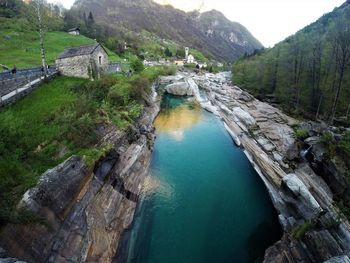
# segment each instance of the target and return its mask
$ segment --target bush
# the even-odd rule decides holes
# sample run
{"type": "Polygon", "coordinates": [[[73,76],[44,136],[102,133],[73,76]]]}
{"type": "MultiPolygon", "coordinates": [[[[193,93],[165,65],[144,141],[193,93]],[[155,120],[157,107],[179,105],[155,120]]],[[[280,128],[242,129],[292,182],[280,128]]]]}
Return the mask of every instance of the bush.
{"type": "Polygon", "coordinates": [[[131,86],[129,83],[117,83],[110,88],[107,96],[112,105],[117,106],[123,106],[128,104],[130,98],[130,94],[131,86]]]}
{"type": "Polygon", "coordinates": [[[131,65],[130,65],[134,72],[138,73],[144,70],[144,66],[141,60],[137,59],[134,59],[131,63],[131,65]]]}
{"type": "Polygon", "coordinates": [[[309,130],[303,129],[298,129],[295,131],[295,135],[297,139],[302,140],[306,139],[309,136],[308,131],[309,130]]]}
{"type": "Polygon", "coordinates": [[[312,230],[316,228],[316,223],[312,221],[306,221],[305,223],[296,227],[292,232],[293,239],[294,238],[299,240],[302,239],[307,232],[312,230]]]}
{"type": "Polygon", "coordinates": [[[350,131],[346,132],[340,141],[339,140],[338,146],[343,152],[349,156],[350,156],[350,132],[348,132],[350,131]]]}
{"type": "Polygon", "coordinates": [[[151,89],[151,84],[148,78],[141,76],[136,76],[132,81],[131,83],[130,96],[132,99],[140,103],[143,103],[144,101],[145,96],[146,96],[150,93],[151,89]]]}

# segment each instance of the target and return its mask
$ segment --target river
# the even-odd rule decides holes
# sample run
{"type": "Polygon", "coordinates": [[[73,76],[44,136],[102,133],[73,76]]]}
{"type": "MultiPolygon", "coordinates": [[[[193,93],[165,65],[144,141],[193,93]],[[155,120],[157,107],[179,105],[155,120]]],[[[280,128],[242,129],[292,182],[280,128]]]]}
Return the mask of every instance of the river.
{"type": "Polygon", "coordinates": [[[144,195],[135,217],[127,248],[128,263],[214,263],[235,262],[240,263],[261,262],[266,248],[279,240],[282,234],[276,213],[269,198],[267,191],[261,180],[252,167],[242,150],[235,146],[220,120],[215,116],[205,111],[188,99],[164,96],[162,106],[162,110],[155,122],[157,137],[151,165],[151,173],[147,180],[144,195]]]}

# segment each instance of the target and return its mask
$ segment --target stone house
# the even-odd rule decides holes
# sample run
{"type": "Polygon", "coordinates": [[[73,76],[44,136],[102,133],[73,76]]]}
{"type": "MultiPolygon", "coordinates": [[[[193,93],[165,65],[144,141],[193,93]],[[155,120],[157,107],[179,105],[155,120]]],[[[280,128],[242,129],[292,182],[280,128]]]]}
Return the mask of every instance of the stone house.
{"type": "Polygon", "coordinates": [[[196,61],[193,55],[191,54],[189,54],[186,60],[186,63],[189,64],[195,64],[196,62],[196,61]]]}
{"type": "Polygon", "coordinates": [[[94,44],[69,48],[64,50],[64,51],[56,60],[56,66],[61,75],[76,77],[85,78],[99,78],[101,74],[107,71],[109,63],[108,60],[108,55],[105,49],[98,43],[94,44]]]}
{"type": "Polygon", "coordinates": [[[80,30],[77,26],[76,28],[69,29],[68,32],[69,34],[74,35],[80,35],[80,30]]]}

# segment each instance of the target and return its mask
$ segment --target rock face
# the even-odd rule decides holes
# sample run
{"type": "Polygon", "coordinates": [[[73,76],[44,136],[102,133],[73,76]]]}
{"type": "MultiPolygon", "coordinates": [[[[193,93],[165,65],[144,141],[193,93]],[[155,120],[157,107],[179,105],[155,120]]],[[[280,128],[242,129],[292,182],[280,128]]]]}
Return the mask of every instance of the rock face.
{"type": "Polygon", "coordinates": [[[320,206],[303,182],[298,178],[296,174],[289,174],[282,178],[282,186],[285,186],[290,192],[290,194],[295,198],[291,198],[291,202],[290,204],[294,206],[303,217],[308,220],[312,219],[319,215],[322,210],[320,206]]]}
{"type": "Polygon", "coordinates": [[[45,224],[29,225],[7,225],[2,231],[0,237],[0,246],[7,250],[7,255],[32,262],[111,262],[116,253],[122,233],[130,226],[149,165],[154,141],[154,129],[152,123],[159,110],[159,105],[154,96],[150,96],[151,106],[145,108],[144,112],[133,132],[126,133],[118,131],[113,125],[99,125],[98,130],[101,145],[109,146],[111,150],[102,158],[98,162],[93,169],[87,167],[81,158],[74,156],[63,163],[43,174],[37,186],[27,191],[19,205],[39,215],[45,219],[45,224]]]}
{"type": "MultiPolygon", "coordinates": [[[[340,179],[328,178],[315,173],[306,161],[301,162],[300,153],[300,146],[295,138],[293,127],[298,122],[272,106],[257,100],[249,94],[230,83],[230,75],[226,73],[200,75],[188,74],[183,78],[192,78],[200,88],[204,90],[208,99],[207,103],[211,108],[224,122],[226,128],[238,146],[242,147],[246,155],[265,184],[275,207],[279,215],[279,220],[284,230],[281,240],[267,250],[264,262],[269,263],[290,263],[347,262],[350,254],[350,223],[343,217],[339,217],[339,211],[334,205],[334,195],[338,194],[335,188],[344,193],[340,179]],[[331,181],[336,182],[337,185],[332,185],[331,181]]],[[[322,161],[322,148],[315,142],[319,132],[325,129],[324,125],[319,126],[312,123],[305,124],[310,131],[308,143],[319,150],[318,159],[322,161]]],[[[332,177],[337,177],[335,171],[332,177]]],[[[332,169],[330,164],[327,169],[332,169]]]]}

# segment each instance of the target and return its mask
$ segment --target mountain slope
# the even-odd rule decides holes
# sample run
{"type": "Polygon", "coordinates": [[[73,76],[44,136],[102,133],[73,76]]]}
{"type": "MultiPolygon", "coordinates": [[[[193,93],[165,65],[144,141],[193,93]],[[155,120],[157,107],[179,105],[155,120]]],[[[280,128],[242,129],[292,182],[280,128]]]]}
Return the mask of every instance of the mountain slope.
{"type": "Polygon", "coordinates": [[[281,105],[286,111],[314,118],[321,118],[331,122],[338,117],[348,117],[350,108],[349,100],[350,92],[350,1],[348,0],[342,6],[323,16],[318,20],[278,44],[274,48],[265,50],[254,56],[247,57],[235,63],[233,70],[233,82],[241,87],[248,90],[261,99],[272,99],[281,105]]]}
{"type": "Polygon", "coordinates": [[[95,20],[101,24],[107,24],[120,30],[138,32],[145,30],[165,39],[170,39],[182,45],[191,47],[200,50],[207,55],[212,56],[217,59],[222,60],[231,61],[238,58],[245,53],[252,53],[255,49],[259,49],[263,46],[241,25],[230,21],[222,14],[216,11],[212,11],[205,13],[199,15],[193,12],[187,13],[169,6],[162,6],[150,0],[136,0],[132,1],[120,0],[103,0],[99,1],[91,0],[78,0],[71,9],[77,11],[81,14],[92,12],[95,20]]]}

